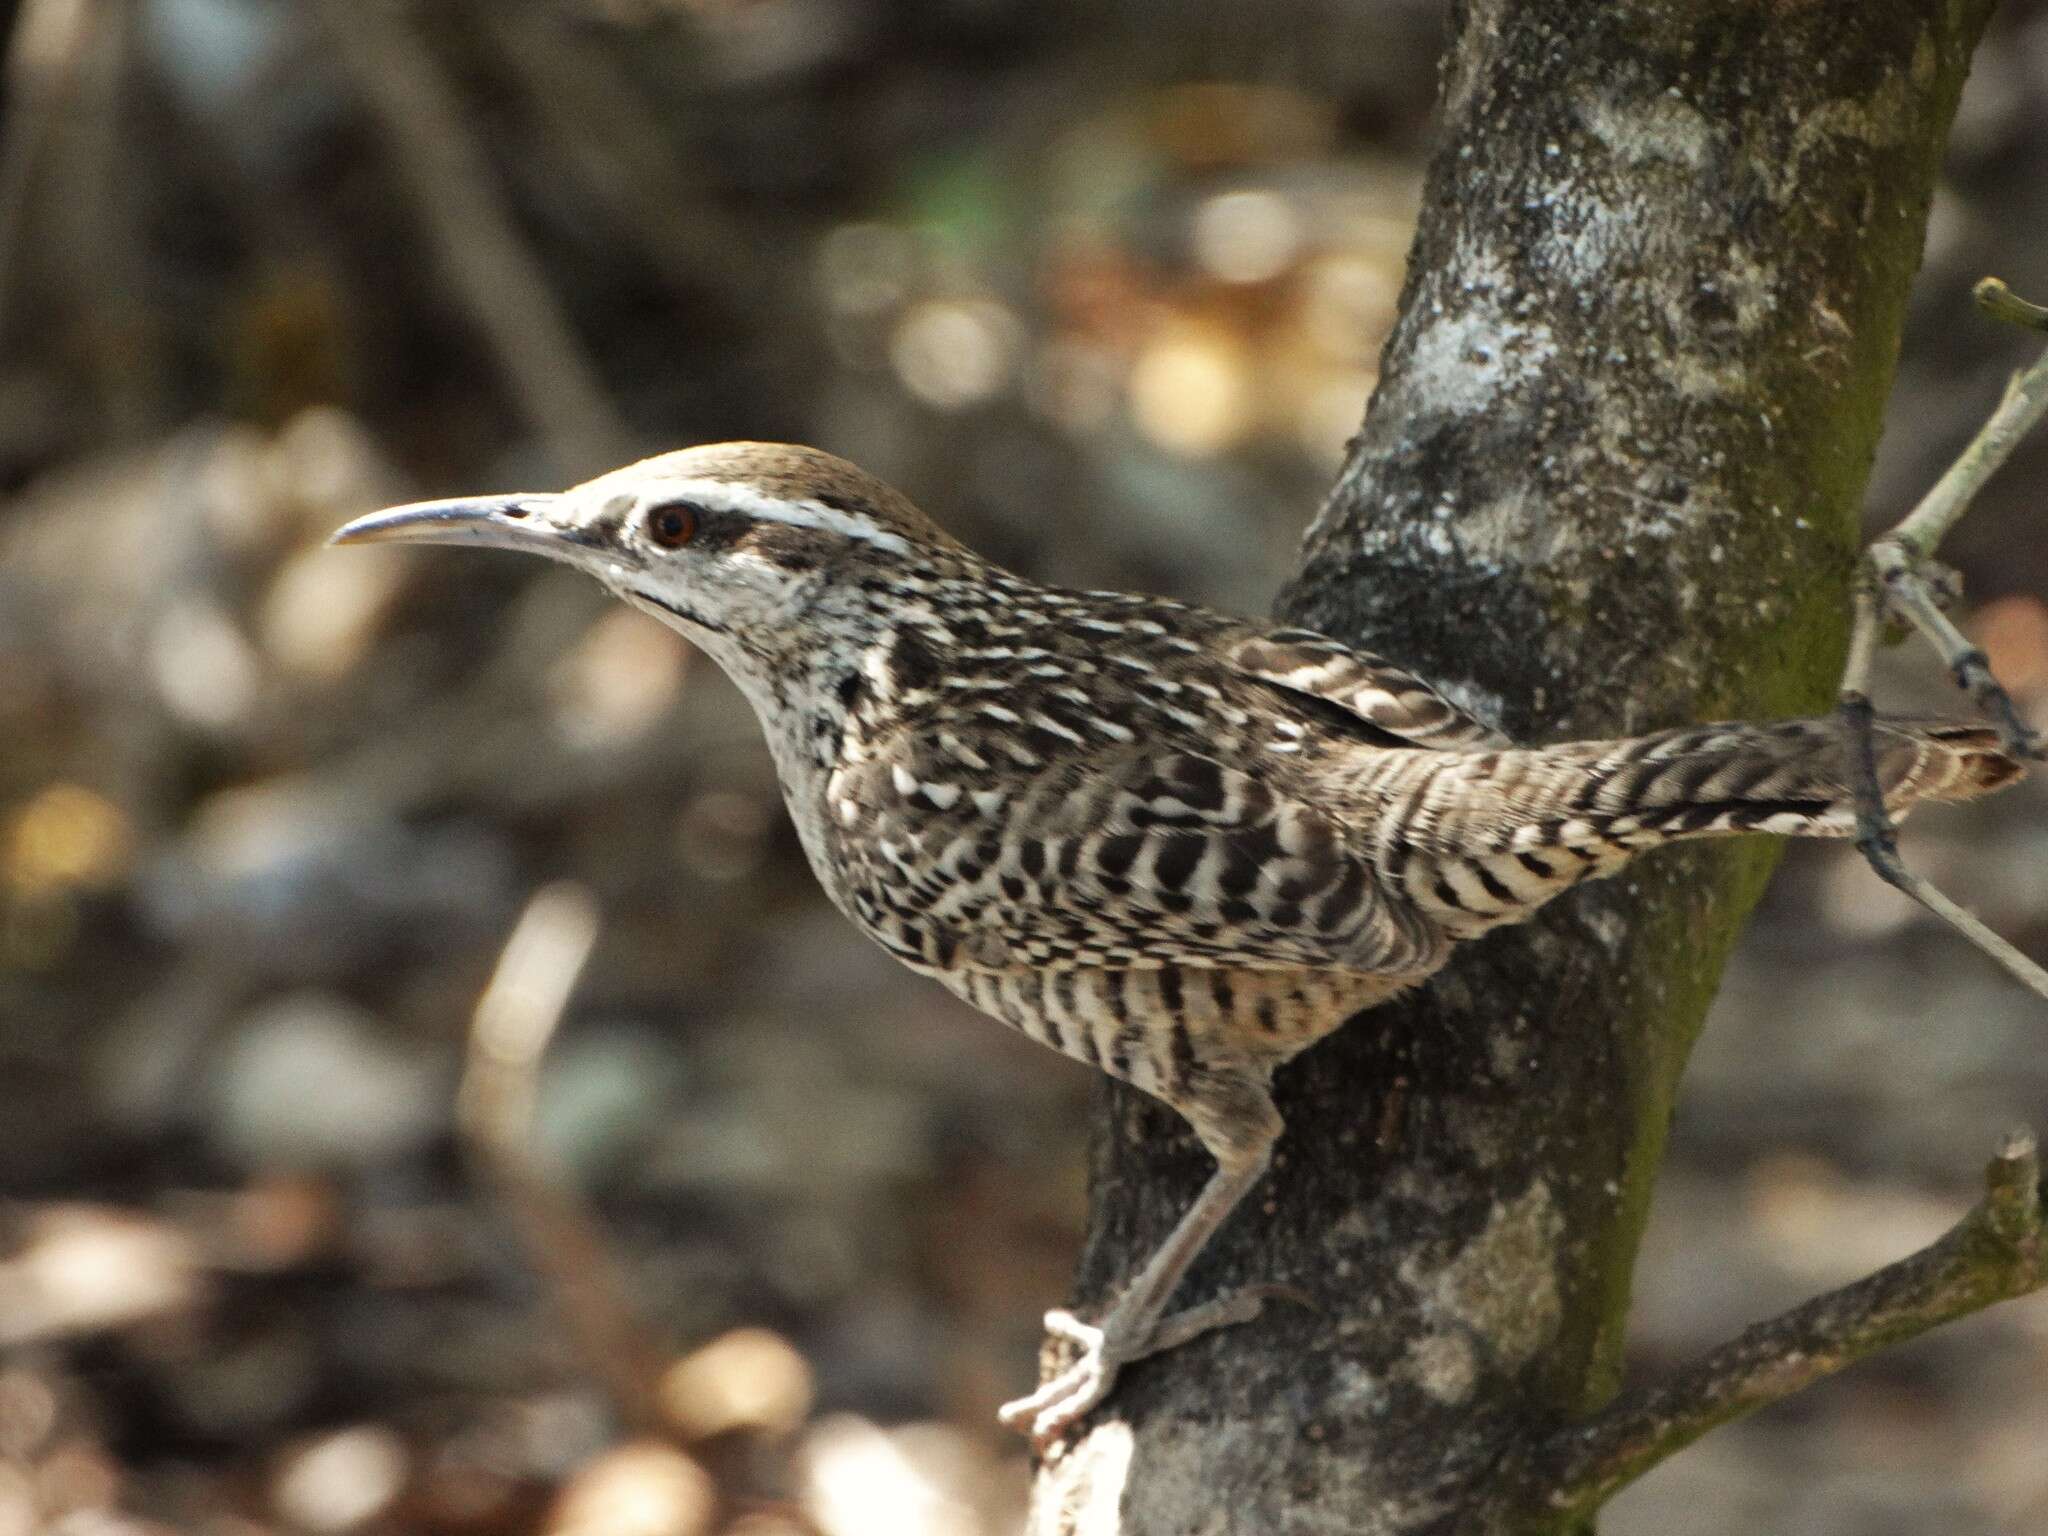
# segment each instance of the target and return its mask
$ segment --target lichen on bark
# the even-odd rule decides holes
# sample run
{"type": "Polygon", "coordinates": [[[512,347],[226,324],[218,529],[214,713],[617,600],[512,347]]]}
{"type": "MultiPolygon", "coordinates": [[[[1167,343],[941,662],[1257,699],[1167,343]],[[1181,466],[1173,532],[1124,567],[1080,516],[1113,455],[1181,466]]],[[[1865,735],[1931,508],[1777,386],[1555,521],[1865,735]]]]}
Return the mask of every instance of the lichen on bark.
{"type": "MultiPolygon", "coordinates": [[[[1746,0],[1474,0],[1454,10],[1439,144],[1381,387],[1277,611],[1411,664],[1526,740],[1605,736],[1700,718],[1820,711],[1840,663],[1861,490],[1873,451],[1942,142],[1989,0],[1821,6],[1746,0]]],[[[1285,1281],[1317,1298],[1131,1369],[1081,1445],[1041,1471],[1032,1524],[1037,1532],[1535,1532],[1578,1520],[1539,1502],[1518,1474],[1533,1438],[1604,1398],[1616,1376],[1630,1273],[1684,1059],[1736,932],[1768,873],[1772,851],[1750,847],[1666,852],[1474,946],[1422,992],[1364,1015],[1280,1075],[1288,1131],[1275,1173],[1190,1278],[1190,1295],[1245,1281],[1285,1281]]],[[[1204,1161],[1168,1111],[1111,1089],[1081,1296],[1097,1304],[1186,1205],[1204,1161]]]]}

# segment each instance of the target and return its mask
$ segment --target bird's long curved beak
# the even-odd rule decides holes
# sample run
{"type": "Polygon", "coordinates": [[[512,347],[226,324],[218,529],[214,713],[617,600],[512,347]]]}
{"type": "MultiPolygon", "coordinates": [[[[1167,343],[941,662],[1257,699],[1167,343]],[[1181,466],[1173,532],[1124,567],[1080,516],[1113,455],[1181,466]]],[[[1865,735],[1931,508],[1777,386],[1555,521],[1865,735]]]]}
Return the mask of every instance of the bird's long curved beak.
{"type": "Polygon", "coordinates": [[[547,515],[562,498],[545,492],[413,503],[383,510],[352,520],[331,534],[329,544],[412,543],[463,545],[507,549],[574,561],[587,541],[547,515]]]}

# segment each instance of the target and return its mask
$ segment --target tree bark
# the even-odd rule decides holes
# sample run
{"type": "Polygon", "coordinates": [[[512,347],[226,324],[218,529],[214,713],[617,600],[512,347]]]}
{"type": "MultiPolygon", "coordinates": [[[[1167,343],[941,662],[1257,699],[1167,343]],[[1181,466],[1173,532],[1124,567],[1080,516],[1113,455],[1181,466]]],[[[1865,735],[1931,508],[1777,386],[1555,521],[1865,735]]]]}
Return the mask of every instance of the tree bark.
{"type": "MultiPolygon", "coordinates": [[[[1696,719],[1822,712],[1841,663],[1858,518],[1943,141],[1990,0],[1866,0],[1852,7],[1753,0],[1468,0],[1456,7],[1442,82],[1442,123],[1402,306],[1374,403],[1276,611],[1408,664],[1527,741],[1615,735],[1696,719]]],[[[1184,1300],[1247,1282],[1286,1282],[1315,1299],[1130,1368],[1086,1433],[1038,1473],[1035,1533],[1529,1532],[1582,1522],[1544,1486],[1538,1444],[1614,1390],[1632,1269],[1680,1073],[1730,946],[1773,861],[1762,841],[1660,853],[1470,947],[1427,989],[1361,1017],[1279,1076],[1287,1132],[1273,1173],[1189,1278],[1184,1300]]],[[[1096,1155],[1093,1223],[1079,1281],[1083,1306],[1101,1306],[1185,1207],[1208,1167],[1176,1116],[1113,1086],[1096,1155]]]]}

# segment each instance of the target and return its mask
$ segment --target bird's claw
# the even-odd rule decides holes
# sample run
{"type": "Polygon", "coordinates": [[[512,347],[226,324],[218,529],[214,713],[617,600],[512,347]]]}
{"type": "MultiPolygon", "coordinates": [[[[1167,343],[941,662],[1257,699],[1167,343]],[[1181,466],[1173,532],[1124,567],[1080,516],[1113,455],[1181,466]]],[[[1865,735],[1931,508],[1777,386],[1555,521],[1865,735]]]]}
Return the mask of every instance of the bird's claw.
{"type": "Polygon", "coordinates": [[[1069,1312],[1055,1309],[1044,1316],[1046,1333],[1080,1348],[1080,1358],[1029,1395],[1000,1407],[997,1418],[1007,1427],[1027,1433],[1041,1455],[1059,1442],[1070,1428],[1106,1397],[1123,1363],[1134,1355],[1125,1349],[1113,1349],[1110,1329],[1084,1323],[1069,1312]]]}
{"type": "Polygon", "coordinates": [[[1120,1327],[1113,1310],[1100,1326],[1088,1324],[1062,1308],[1047,1312],[1043,1320],[1047,1334],[1079,1348],[1080,1358],[1029,1395],[1001,1406],[997,1417],[1006,1427],[1026,1433],[1042,1455],[1065,1438],[1066,1433],[1108,1395],[1123,1365],[1179,1346],[1211,1330],[1249,1321],[1259,1316],[1268,1300],[1284,1300],[1307,1307],[1314,1305],[1310,1297],[1295,1287],[1272,1284],[1245,1288],[1137,1328],[1120,1327]]]}

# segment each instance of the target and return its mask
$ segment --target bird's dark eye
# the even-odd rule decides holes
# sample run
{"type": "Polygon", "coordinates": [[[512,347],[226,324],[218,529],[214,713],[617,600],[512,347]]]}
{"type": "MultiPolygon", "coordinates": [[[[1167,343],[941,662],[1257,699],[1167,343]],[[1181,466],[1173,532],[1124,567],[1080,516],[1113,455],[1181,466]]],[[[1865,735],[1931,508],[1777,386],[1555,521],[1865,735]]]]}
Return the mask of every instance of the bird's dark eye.
{"type": "Polygon", "coordinates": [[[671,549],[680,548],[691,541],[698,529],[698,517],[695,509],[685,504],[675,503],[653,508],[647,516],[646,526],[649,538],[660,547],[671,549]]]}

